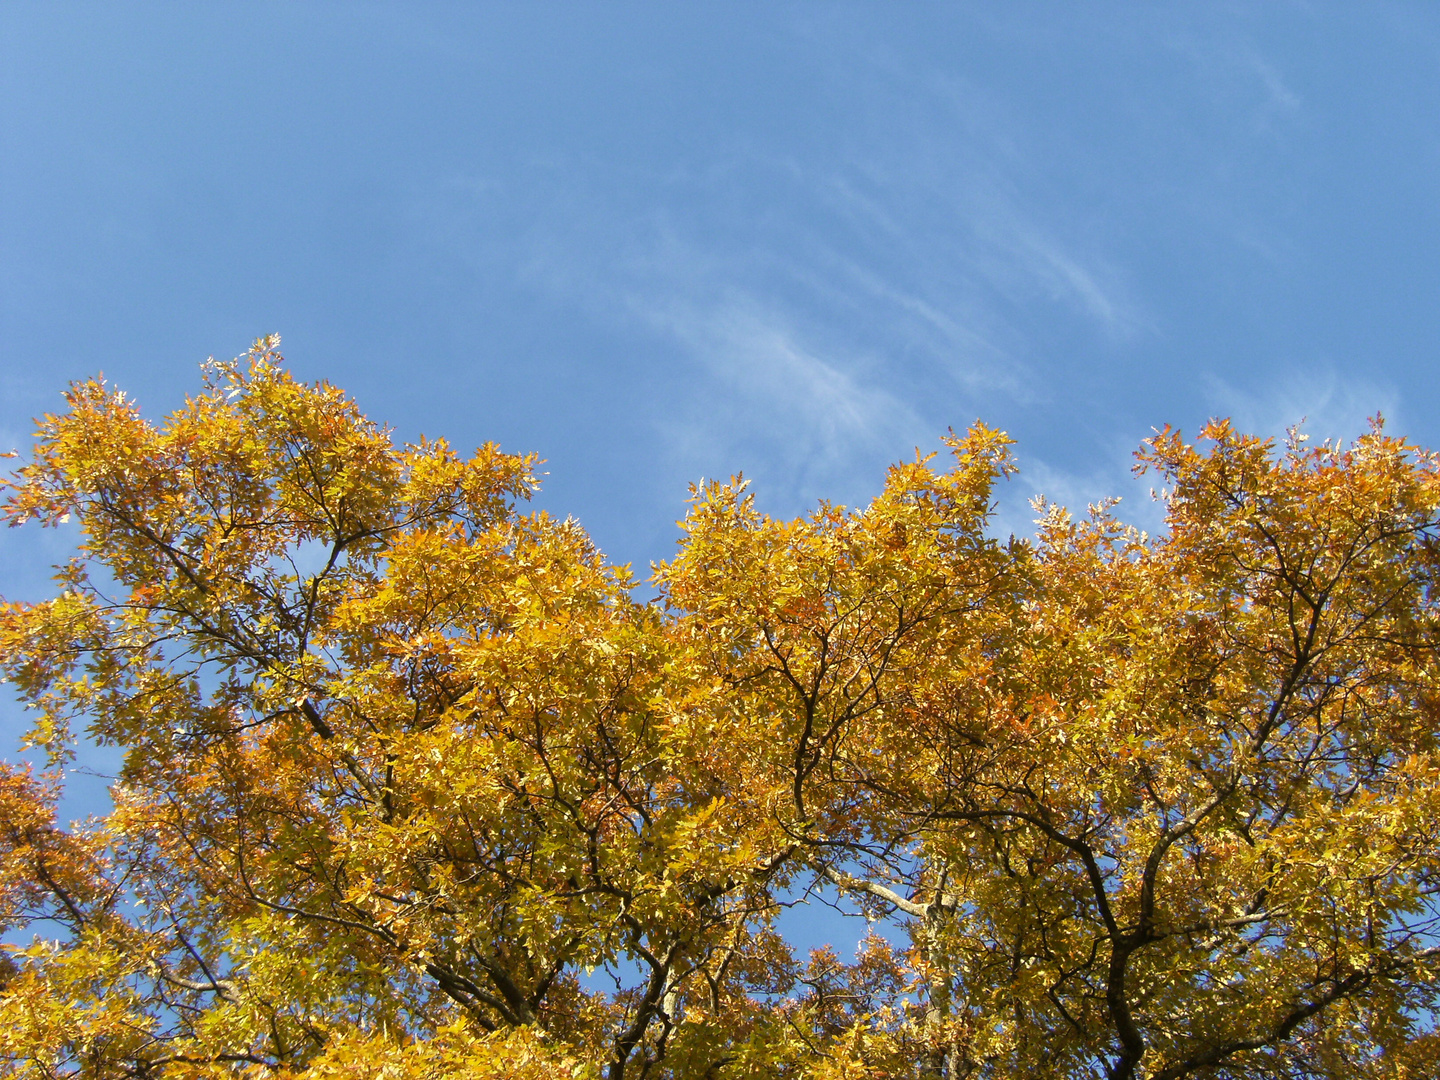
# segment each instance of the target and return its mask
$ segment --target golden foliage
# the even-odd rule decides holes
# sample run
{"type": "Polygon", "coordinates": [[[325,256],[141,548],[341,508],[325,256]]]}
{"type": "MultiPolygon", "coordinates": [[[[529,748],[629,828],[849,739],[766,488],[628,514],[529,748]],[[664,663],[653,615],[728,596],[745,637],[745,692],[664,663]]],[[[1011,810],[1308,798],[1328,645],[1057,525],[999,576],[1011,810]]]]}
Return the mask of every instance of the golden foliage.
{"type": "Polygon", "coordinates": [[[1437,572],[1440,568],[1440,474],[1435,457],[1375,428],[1350,445],[1271,444],[1213,422],[1194,446],[1167,428],[1139,456],[1165,489],[1166,530],[1147,538],[1097,506],[1082,520],[1043,503],[1035,541],[990,536],[993,485],[1014,469],[1005,435],[980,425],[948,440],[952,464],[923,457],[891,468],[880,495],[859,511],[826,504],[793,522],[767,518],[739,479],[694,489],[678,555],[654,573],[661,601],[643,605],[575,523],[524,511],[537,462],[486,447],[464,460],[440,440],[399,447],[334,387],[295,383],[267,338],[242,362],[207,365],[203,391],[158,425],[99,380],[73,386],[65,413],[42,420],[33,454],[4,486],[7,521],[77,522],[82,541],[52,600],[3,608],[0,662],[35,719],[27,738],[48,768],[0,767],[0,1063],[19,1076],[701,1077],[1405,1077],[1426,1075],[1437,1048],[1437,572]],[[785,907],[823,897],[854,905],[877,927],[848,965],[830,950],[797,959],[777,927],[785,907]],[[110,815],[66,829],[54,821],[59,781],[81,738],[124,748],[110,815]]]}

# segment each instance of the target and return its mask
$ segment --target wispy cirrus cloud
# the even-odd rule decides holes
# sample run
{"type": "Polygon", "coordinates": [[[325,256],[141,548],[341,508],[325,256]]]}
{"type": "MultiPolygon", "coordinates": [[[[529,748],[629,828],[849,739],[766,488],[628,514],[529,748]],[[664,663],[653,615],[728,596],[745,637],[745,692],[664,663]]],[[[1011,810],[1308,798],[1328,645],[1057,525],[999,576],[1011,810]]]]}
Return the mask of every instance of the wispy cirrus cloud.
{"type": "Polygon", "coordinates": [[[1206,377],[1207,398],[1214,415],[1229,417],[1239,430],[1280,439],[1290,427],[1298,425],[1315,441],[1327,439],[1349,441],[1365,431],[1371,418],[1382,414],[1387,421],[1403,426],[1398,390],[1385,382],[1339,372],[1327,365],[1312,365],[1279,373],[1265,385],[1244,389],[1215,376],[1206,377]]]}
{"type": "MultiPolygon", "coordinates": [[[[874,267],[885,266],[886,295],[910,299],[909,310],[944,333],[971,344],[982,343],[991,363],[1000,360],[1001,342],[1008,339],[1010,352],[1022,346],[1027,330],[1000,307],[1026,305],[1038,299],[1062,305],[1109,337],[1146,329],[1152,321],[1126,280],[1125,272],[1106,255],[1102,239],[1067,236],[1065,227],[1051,221],[1040,200],[1026,195],[1016,181],[1034,167],[991,144],[1000,140],[994,137],[954,140],[945,152],[932,151],[922,168],[908,158],[914,147],[897,147],[892,155],[859,164],[813,181],[817,196],[856,230],[874,267]]],[[[915,133],[913,141],[943,144],[953,137],[942,109],[934,109],[929,131],[915,133]]]]}
{"type": "Polygon", "coordinates": [[[1087,265],[1052,239],[1034,228],[1022,228],[1012,233],[1013,242],[1009,247],[1009,254],[1039,283],[1050,290],[1053,295],[1076,306],[1107,330],[1124,330],[1132,326],[1136,319],[1129,306],[1114,288],[1103,282],[1096,268],[1087,265]]]}
{"type": "Polygon", "coordinates": [[[734,293],[706,306],[680,297],[658,302],[647,296],[632,297],[632,310],[660,333],[670,338],[704,369],[703,389],[679,411],[658,421],[674,452],[697,461],[733,460],[764,468],[771,483],[778,481],[793,498],[808,498],[846,478],[858,459],[885,454],[908,440],[912,445],[931,434],[917,412],[863,371],[863,363],[844,363],[834,352],[818,347],[782,313],[768,308],[752,297],[734,293]]]}
{"type": "Polygon", "coordinates": [[[806,205],[808,218],[760,244],[753,232],[715,234],[694,217],[662,209],[631,220],[624,240],[594,237],[583,211],[556,217],[555,226],[533,233],[526,244],[526,279],[588,308],[597,318],[642,326],[700,377],[682,397],[657,410],[656,425],[679,460],[763,460],[767,474],[794,477],[793,489],[808,496],[839,480],[932,443],[941,431],[994,412],[994,401],[1031,405],[1050,394],[1026,321],[1037,302],[1060,308],[1104,341],[1133,334],[1146,322],[1119,272],[1095,251],[1068,241],[990,178],[972,177],[957,190],[946,180],[873,165],[816,169],[751,154],[735,166],[783,179],[785,200],[806,205]]]}
{"type": "MultiPolygon", "coordinates": [[[[1160,384],[1181,372],[1140,353],[1164,354],[1168,315],[1157,299],[1155,245],[1124,223],[1152,208],[1152,174],[1184,195],[1182,213],[1206,216],[1211,181],[1138,151],[1148,132],[1122,138],[1119,129],[1145,123],[1206,163],[1218,160],[1211,144],[1171,122],[1171,98],[1152,111],[1137,105],[1122,124],[1069,112],[1064,90],[1005,92],[979,61],[959,65],[887,51],[844,21],[817,16],[806,24],[824,49],[840,101],[813,125],[741,130],[712,115],[702,144],[677,136],[663,154],[608,157],[597,151],[508,158],[489,176],[468,177],[417,198],[416,227],[479,276],[514,279],[633,350],[594,361],[644,396],[624,426],[654,444],[664,483],[742,466],[799,499],[873,488],[881,465],[980,415],[1013,429],[1053,462],[1046,486],[1071,489],[1086,501],[1111,494],[1128,472],[1136,430],[1123,431],[1124,451],[1111,455],[1105,418],[1114,370],[1134,370],[1136,382],[1160,384]],[[1081,416],[1065,452],[1047,440],[1081,416]],[[1088,385],[1073,373],[1088,363],[1098,374],[1088,385]],[[1058,410],[1053,425],[1034,418],[1058,410]]],[[[1278,65],[1240,37],[1209,38],[1180,26],[1165,65],[1213,73],[1197,93],[1239,101],[1246,115],[1294,113],[1301,104],[1278,65]]],[[[1157,26],[1136,39],[1124,26],[1093,41],[1119,65],[1155,51],[1157,26]]],[[[1039,32],[1029,25],[980,27],[1003,46],[1017,35],[1064,61],[1070,29],[1039,32]]],[[[1099,102],[1130,103],[1101,73],[1099,102]]]]}
{"type": "MultiPolygon", "coordinates": [[[[1242,388],[1213,375],[1203,376],[1202,418],[1228,418],[1239,431],[1283,441],[1288,430],[1297,425],[1314,443],[1326,440],[1348,442],[1367,430],[1371,419],[1380,414],[1394,430],[1404,430],[1400,396],[1392,385],[1319,364],[1282,371],[1259,387],[1242,388]]],[[[1091,505],[1116,496],[1122,500],[1113,512],[1120,519],[1154,535],[1164,530],[1164,504],[1153,497],[1154,475],[1136,476],[1133,471],[1139,441],[1116,435],[1101,455],[1094,455],[1082,466],[1026,454],[1019,477],[1007,488],[1001,490],[995,528],[999,534],[1031,535],[1034,521],[1027,502],[1037,495],[1081,515],[1091,505]]],[[[1190,442],[1198,436],[1198,429],[1185,428],[1183,435],[1190,442]]]]}

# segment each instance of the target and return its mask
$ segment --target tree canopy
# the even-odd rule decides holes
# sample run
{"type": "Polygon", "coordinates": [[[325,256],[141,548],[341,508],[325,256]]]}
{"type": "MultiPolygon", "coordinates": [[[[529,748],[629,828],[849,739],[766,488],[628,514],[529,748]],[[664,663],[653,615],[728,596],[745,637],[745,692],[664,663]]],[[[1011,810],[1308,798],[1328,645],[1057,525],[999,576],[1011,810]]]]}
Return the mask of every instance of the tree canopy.
{"type": "Polygon", "coordinates": [[[1164,501],[1165,528],[1153,538],[1123,524],[1105,504],[1080,517],[1043,503],[1034,539],[992,535],[993,486],[1014,469],[1007,436],[978,423],[934,456],[893,466],[872,503],[780,521],[759,512],[742,479],[693,487],[676,557],[654,569],[654,603],[571,522],[526,510],[537,461],[486,446],[465,459],[440,440],[400,446],[337,388],[294,381],[268,338],[238,362],[207,365],[201,391],[158,424],[100,379],[75,385],[2,491],[8,523],[76,521],[81,540],[51,600],[4,605],[0,664],[32,714],[31,765],[0,763],[0,1062],[19,1077],[171,1077],[1042,1078],[1422,1077],[1433,1067],[1440,949],[1440,458],[1373,427],[1350,444],[1275,443],[1212,421],[1193,444],[1166,428],[1137,454],[1164,501]],[[799,957],[776,925],[786,907],[824,895],[863,910],[873,928],[849,963],[830,948],[799,957]],[[124,748],[110,814],[67,826],[56,819],[64,771],[85,739],[124,748]]]}

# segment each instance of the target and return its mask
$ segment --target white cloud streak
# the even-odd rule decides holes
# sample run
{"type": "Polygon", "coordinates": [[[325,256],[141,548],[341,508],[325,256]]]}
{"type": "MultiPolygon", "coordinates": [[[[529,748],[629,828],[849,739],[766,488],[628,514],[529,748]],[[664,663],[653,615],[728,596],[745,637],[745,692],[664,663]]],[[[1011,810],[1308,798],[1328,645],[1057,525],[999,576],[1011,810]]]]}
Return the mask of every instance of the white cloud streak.
{"type": "Polygon", "coordinates": [[[788,493],[803,498],[847,475],[858,457],[882,454],[909,440],[911,444],[929,434],[917,413],[880,385],[859,374],[860,363],[845,364],[811,344],[782,313],[769,310],[748,296],[732,295],[705,307],[680,298],[656,304],[649,296],[632,297],[631,309],[659,332],[671,338],[701,365],[708,376],[702,398],[688,402],[683,412],[662,419],[661,426],[676,453],[691,458],[736,457],[765,460],[773,477],[788,477],[788,493]]]}
{"type": "Polygon", "coordinates": [[[1367,430],[1369,419],[1378,414],[1402,427],[1399,395],[1392,386],[1353,375],[1342,375],[1323,365],[1304,369],[1297,368],[1258,390],[1242,390],[1215,376],[1206,377],[1207,396],[1216,416],[1228,416],[1239,430],[1280,439],[1290,427],[1298,424],[1315,441],[1330,439],[1349,441],[1367,430]]]}

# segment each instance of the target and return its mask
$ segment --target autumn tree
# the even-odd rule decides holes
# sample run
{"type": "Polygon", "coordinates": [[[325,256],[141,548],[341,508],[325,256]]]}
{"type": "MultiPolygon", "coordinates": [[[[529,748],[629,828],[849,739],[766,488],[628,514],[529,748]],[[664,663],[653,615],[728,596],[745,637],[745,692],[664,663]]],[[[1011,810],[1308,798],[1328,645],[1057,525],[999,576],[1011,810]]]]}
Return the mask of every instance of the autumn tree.
{"type": "Polygon", "coordinates": [[[914,1002],[898,1069],[955,1077],[1407,1076],[1427,1073],[1433,1056],[1437,939],[1436,567],[1440,489],[1436,458],[1373,430],[1350,446],[1307,449],[1297,433],[1282,450],[1217,423],[1205,429],[1203,452],[1167,430],[1140,453],[1140,468],[1161,475],[1167,532],[1149,539],[1096,506],[1084,521],[1041,503],[1038,540],[1002,548],[969,525],[988,512],[988,479],[1008,467],[1000,437],[979,427],[956,445],[958,469],[938,478],[922,464],[896,468],[883,494],[861,514],[824,510],[804,522],[768,522],[732,487],[713,487],[691,517],[683,555],[661,571],[682,631],[703,638],[730,707],[772,712],[795,787],[789,822],[808,868],[863,904],[908,926],[914,1002]]]}
{"type": "MultiPolygon", "coordinates": [[[[724,994],[766,968],[725,962],[733,952],[776,950],[764,931],[786,842],[741,802],[718,799],[700,766],[721,749],[675,728],[666,672],[673,653],[659,612],[630,601],[626,573],[605,564],[576,524],[516,512],[533,487],[532,461],[486,448],[464,461],[439,442],[399,448],[334,388],[295,384],[263,342],[245,365],[211,365],[204,391],[157,428],[99,381],[74,388],[67,414],[44,421],[35,454],[10,487],[11,520],[78,518],[85,540],[54,601],[9,607],[3,629],[7,673],[40,714],[29,740],[58,768],[73,754],[75,731],[126,750],[112,815],[73,837],[55,829],[40,785],[16,773],[14,797],[27,807],[7,852],[25,902],[6,911],[12,927],[56,919],[66,932],[27,949],[3,999],[11,1054],[40,1072],[153,1072],[168,1063],[236,1063],[300,1068],[347,1031],[425,1040],[455,1022],[472,1034],[538,1029],[619,1077],[667,1053],[681,991],[702,984],[724,994]],[[609,995],[582,987],[577,970],[638,968],[638,975],[609,995]],[[62,887],[61,869],[85,886],[62,887]]],[[[696,1010],[687,1042],[724,1041],[696,1010]]]]}
{"type": "Polygon", "coordinates": [[[463,460],[440,441],[400,447],[335,388],[294,382],[268,339],[236,364],[208,364],[202,391],[158,425],[99,380],[75,386],[5,490],[9,522],[76,520],[81,544],[49,602],[7,605],[0,633],[4,671],[32,712],[35,765],[0,772],[1,1061],[28,1076],[363,1075],[745,1077],[1395,1077],[1427,1075],[1433,1058],[1440,823],[1436,746],[1440,461],[1376,428],[1350,445],[1272,444],[1212,423],[1195,446],[1168,430],[1145,445],[1139,466],[1159,477],[1167,524],[1156,538],[1123,526],[1107,504],[1078,519],[1044,504],[1034,540],[992,536],[994,484],[1014,469],[1005,435],[980,425],[948,441],[949,463],[925,456],[893,468],[873,502],[785,521],[761,514],[742,480],[696,488],[676,557],[654,571],[659,600],[643,604],[575,523],[525,511],[535,462],[488,447],[463,460]],[[775,925],[782,909],[823,899],[860,908],[875,928],[850,964],[828,949],[796,958],[775,925]],[[81,738],[124,748],[111,814],[67,828],[55,819],[59,784],[81,738]]]}

